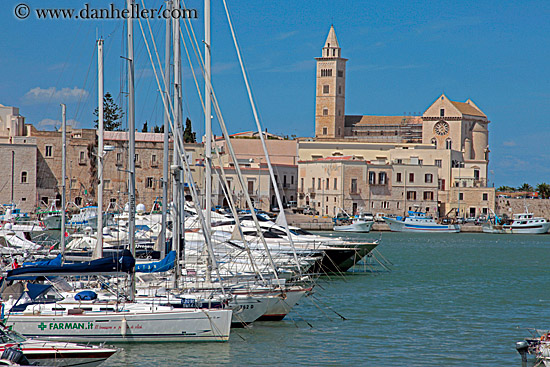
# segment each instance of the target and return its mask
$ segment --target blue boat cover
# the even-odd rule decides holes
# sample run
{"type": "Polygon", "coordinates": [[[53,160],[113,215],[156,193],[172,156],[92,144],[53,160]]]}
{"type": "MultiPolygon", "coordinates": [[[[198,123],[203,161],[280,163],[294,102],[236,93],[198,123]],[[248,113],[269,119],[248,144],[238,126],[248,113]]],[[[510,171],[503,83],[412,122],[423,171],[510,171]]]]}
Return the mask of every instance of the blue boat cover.
{"type": "Polygon", "coordinates": [[[170,270],[174,267],[174,264],[176,256],[176,251],[170,251],[165,258],[157,262],[150,263],[144,264],[137,264],[135,267],[137,272],[149,273],[160,272],[164,272],[170,270]]]}
{"type": "Polygon", "coordinates": [[[62,256],[60,253],[56,258],[52,259],[41,260],[36,262],[24,262],[22,266],[26,267],[29,266],[61,266],[62,260],[62,256]]]}
{"type": "Polygon", "coordinates": [[[82,291],[78,293],[74,296],[74,299],[78,301],[79,300],[93,300],[97,299],[97,293],[93,291],[88,290],[86,291],[82,291]]]}
{"type": "Polygon", "coordinates": [[[66,276],[77,275],[81,276],[90,275],[100,275],[124,272],[128,273],[132,272],[136,261],[128,250],[124,250],[120,256],[103,258],[87,262],[58,265],[40,265],[24,267],[19,268],[8,271],[7,276],[7,280],[26,279],[30,277],[45,276],[66,276]]]}

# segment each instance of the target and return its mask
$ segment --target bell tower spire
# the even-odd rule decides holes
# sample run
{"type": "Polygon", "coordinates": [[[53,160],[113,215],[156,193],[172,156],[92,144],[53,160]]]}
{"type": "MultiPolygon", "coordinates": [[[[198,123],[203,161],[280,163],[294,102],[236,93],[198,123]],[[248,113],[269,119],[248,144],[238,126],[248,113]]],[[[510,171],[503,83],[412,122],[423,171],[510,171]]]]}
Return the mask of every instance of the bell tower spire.
{"type": "Polygon", "coordinates": [[[318,139],[340,139],[345,137],[345,69],[347,59],[341,58],[341,49],[338,42],[335,31],[333,26],[331,25],[326,41],[322,49],[322,56],[317,58],[316,93],[315,137],[318,139]]]}

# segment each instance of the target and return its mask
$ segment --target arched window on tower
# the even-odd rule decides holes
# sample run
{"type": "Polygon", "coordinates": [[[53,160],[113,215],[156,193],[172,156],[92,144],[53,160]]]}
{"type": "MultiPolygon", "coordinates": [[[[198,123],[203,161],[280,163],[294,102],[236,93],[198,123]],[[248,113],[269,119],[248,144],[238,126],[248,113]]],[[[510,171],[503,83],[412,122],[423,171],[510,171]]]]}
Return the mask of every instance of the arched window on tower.
{"type": "Polygon", "coordinates": [[[447,138],[446,141],[446,149],[451,150],[452,148],[452,142],[450,138],[447,138]]]}
{"type": "Polygon", "coordinates": [[[437,149],[437,140],[434,138],[432,138],[431,141],[431,142],[437,149]]]}

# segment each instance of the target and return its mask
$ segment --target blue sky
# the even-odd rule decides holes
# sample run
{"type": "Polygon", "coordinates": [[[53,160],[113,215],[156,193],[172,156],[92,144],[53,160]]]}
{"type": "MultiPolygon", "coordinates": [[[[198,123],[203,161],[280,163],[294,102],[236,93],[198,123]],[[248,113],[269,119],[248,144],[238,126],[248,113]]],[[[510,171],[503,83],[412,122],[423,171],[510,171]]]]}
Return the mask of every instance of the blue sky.
{"type": "MultiPolygon", "coordinates": [[[[347,59],[346,114],[398,115],[422,112],[443,92],[452,100],[461,101],[471,98],[490,118],[490,181],[500,185],[520,186],[524,181],[533,184],[550,181],[549,151],[550,81],[549,61],[550,1],[451,1],[423,2],[401,1],[268,1],[240,2],[228,0],[237,34],[263,125],[271,132],[285,135],[312,136],[314,132],[315,57],[319,56],[330,26],[334,24],[343,55],[347,59]]],[[[123,20],[38,20],[33,14],[23,21],[14,16],[14,7],[21,2],[9,0],[3,3],[3,22],[0,42],[1,104],[19,107],[27,122],[46,130],[59,126],[61,102],[68,104],[67,118],[80,127],[92,127],[97,100],[97,55],[95,49],[96,34],[102,35],[105,40],[105,91],[110,91],[120,105],[126,106],[123,49],[123,20]]],[[[212,39],[213,83],[230,133],[253,129],[254,123],[221,1],[212,0],[212,39]]],[[[162,105],[137,20],[135,24],[136,86],[136,125],[140,128],[146,120],[149,127],[162,123],[162,105]]],[[[184,109],[199,137],[203,134],[203,113],[184,53],[184,109]]],[[[30,8],[61,7],[81,9],[87,1],[26,1],[30,8]]],[[[202,1],[188,0],[186,6],[199,10],[199,19],[192,21],[200,43],[203,38],[202,1]]],[[[151,25],[163,63],[164,21],[153,19],[151,25]]],[[[91,7],[108,6],[109,1],[88,1],[91,7]]],[[[145,6],[158,8],[162,2],[147,0],[145,6]]],[[[123,9],[124,1],[114,0],[115,7],[123,9]]]]}

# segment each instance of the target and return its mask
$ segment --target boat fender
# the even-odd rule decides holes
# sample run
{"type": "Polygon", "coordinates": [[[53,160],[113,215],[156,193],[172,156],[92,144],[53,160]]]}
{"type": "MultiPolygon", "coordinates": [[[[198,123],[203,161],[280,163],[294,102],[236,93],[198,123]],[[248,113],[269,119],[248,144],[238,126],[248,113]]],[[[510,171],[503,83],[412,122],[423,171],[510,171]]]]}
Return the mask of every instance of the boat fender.
{"type": "Polygon", "coordinates": [[[124,316],[121,321],[121,334],[124,338],[126,336],[127,332],[127,322],[124,316]]]}

